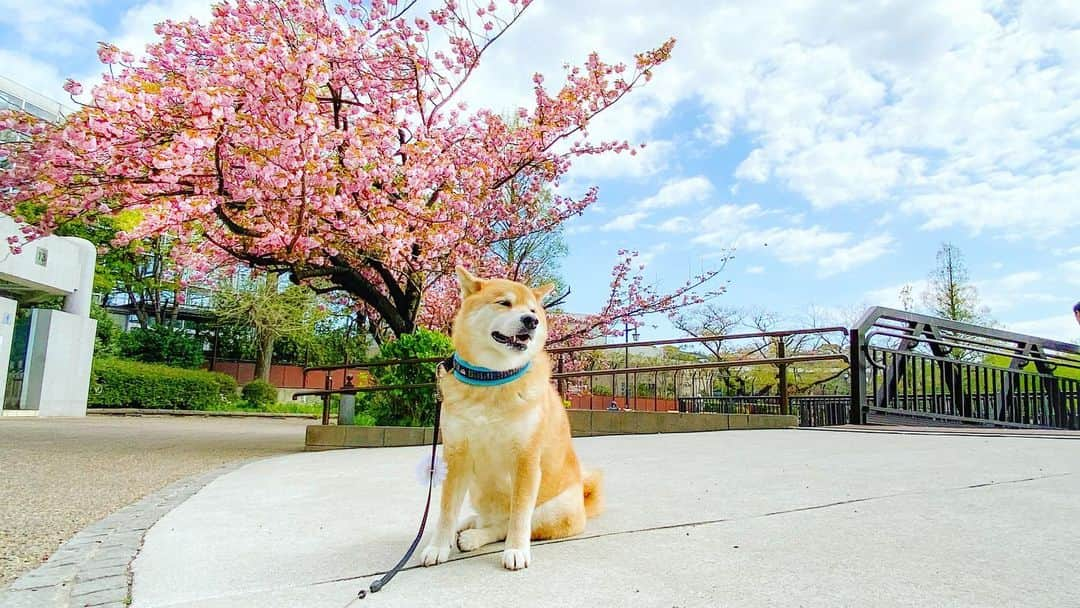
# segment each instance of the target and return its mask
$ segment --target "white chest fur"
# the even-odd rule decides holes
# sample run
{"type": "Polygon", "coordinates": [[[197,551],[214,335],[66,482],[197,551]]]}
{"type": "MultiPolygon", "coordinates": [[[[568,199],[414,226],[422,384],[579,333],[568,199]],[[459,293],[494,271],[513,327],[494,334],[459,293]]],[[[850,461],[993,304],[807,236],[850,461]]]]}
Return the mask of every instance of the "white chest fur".
{"type": "Polygon", "coordinates": [[[447,446],[466,446],[467,463],[474,480],[502,490],[507,486],[518,455],[528,449],[539,429],[544,395],[528,394],[522,390],[530,384],[517,383],[497,388],[473,387],[454,382],[449,386],[445,386],[442,431],[447,446]]]}

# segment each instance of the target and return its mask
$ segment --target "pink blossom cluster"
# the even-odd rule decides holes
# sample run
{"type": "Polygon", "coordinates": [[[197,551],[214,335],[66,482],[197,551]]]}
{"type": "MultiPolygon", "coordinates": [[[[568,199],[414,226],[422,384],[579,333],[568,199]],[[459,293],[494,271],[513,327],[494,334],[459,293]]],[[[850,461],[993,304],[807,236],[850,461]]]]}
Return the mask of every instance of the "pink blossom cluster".
{"type": "MultiPolygon", "coordinates": [[[[335,284],[356,296],[372,285],[376,295],[360,297],[363,305],[412,293],[423,295],[417,318],[430,325],[444,325],[456,300],[447,278],[457,263],[497,271],[489,249],[495,239],[554,226],[579,213],[596,200],[595,188],[578,197],[542,201],[541,193],[564,175],[575,157],[631,150],[626,141],[592,141],[585,130],[590,120],[650,78],[651,70],[668,59],[674,40],[636,56],[635,65],[607,64],[592,53],[583,66],[567,66],[565,83],[551,90],[539,74],[534,79],[534,106],[505,117],[487,109],[471,110],[455,98],[492,44],[519,19],[530,3],[526,0],[483,3],[447,0],[424,16],[407,16],[415,3],[392,0],[350,0],[329,8],[323,0],[233,0],[216,5],[209,23],[166,21],[156,27],[157,39],[140,59],[110,44],[102,44],[98,55],[109,71],[78,112],[56,126],[16,112],[0,113],[0,127],[22,135],[4,146],[14,168],[0,175],[0,212],[36,221],[23,240],[49,232],[65,221],[136,210],[142,221],[119,237],[121,243],[163,234],[174,238],[173,252],[188,278],[209,274],[227,260],[292,272],[302,280],[335,284]],[[503,196],[510,181],[526,185],[516,197],[503,196]]],[[[656,294],[630,273],[631,255],[613,271],[612,302],[592,321],[569,325],[558,341],[567,343],[592,331],[610,332],[610,321],[694,301],[691,285],[667,295],[656,294]]],[[[68,81],[64,88],[74,96],[83,92],[80,83],[68,81]]]]}

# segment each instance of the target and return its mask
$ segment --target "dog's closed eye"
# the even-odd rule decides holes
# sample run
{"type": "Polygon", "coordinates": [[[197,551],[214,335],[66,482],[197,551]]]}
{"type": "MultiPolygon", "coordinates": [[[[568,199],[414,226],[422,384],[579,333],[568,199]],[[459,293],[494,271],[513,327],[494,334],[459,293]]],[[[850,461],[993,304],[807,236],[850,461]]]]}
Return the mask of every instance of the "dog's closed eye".
{"type": "Polygon", "coordinates": [[[511,302],[505,299],[497,300],[496,304],[507,307],[511,307],[512,306],[511,302]]]}

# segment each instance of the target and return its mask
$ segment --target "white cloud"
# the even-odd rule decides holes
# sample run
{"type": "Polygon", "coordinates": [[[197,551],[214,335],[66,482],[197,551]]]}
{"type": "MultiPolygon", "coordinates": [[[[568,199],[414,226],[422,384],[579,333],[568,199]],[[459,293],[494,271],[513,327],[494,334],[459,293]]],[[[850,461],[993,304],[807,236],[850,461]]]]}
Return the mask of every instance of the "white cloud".
{"type": "Polygon", "coordinates": [[[866,292],[863,297],[868,306],[881,306],[900,309],[905,308],[901,299],[901,293],[906,287],[910,287],[916,308],[921,307],[921,294],[927,290],[929,285],[926,279],[918,279],[905,283],[889,285],[866,292]]]}
{"type": "Polygon", "coordinates": [[[1080,116],[1080,48],[1076,33],[1080,20],[1080,3],[1035,1],[1009,2],[1005,11],[974,0],[870,4],[855,2],[784,0],[772,2],[686,0],[677,9],[643,0],[597,0],[575,6],[575,23],[567,27],[561,11],[543,4],[503,41],[476,85],[486,94],[528,101],[528,74],[539,68],[555,83],[561,61],[577,62],[595,47],[603,58],[626,58],[672,34],[679,39],[672,61],[656,70],[654,80],[596,123],[594,135],[645,139],[680,103],[692,102],[702,118],[688,135],[697,146],[725,145],[735,134],[750,139],[755,147],[735,171],[738,180],[771,182],[793,190],[818,207],[886,202],[919,219],[926,230],[955,227],[1018,238],[1062,235],[1080,228],[1080,170],[1075,127],[1080,116]],[[538,56],[539,47],[558,50],[538,56]]]}
{"type": "Polygon", "coordinates": [[[1080,343],[1080,328],[1072,314],[1070,312],[1048,317],[1004,323],[1004,328],[1020,333],[1067,342],[1080,343]]]}
{"type": "Polygon", "coordinates": [[[37,59],[26,54],[0,49],[0,74],[14,81],[19,84],[56,101],[57,104],[72,105],[68,95],[62,88],[64,78],[54,65],[37,59]]]}
{"type": "Polygon", "coordinates": [[[977,292],[980,305],[989,308],[992,314],[1004,313],[1036,304],[1049,304],[1064,302],[1061,294],[1048,293],[1045,288],[1049,286],[1043,273],[1038,271],[1028,270],[1009,274],[999,277],[978,280],[971,282],[977,292]]]}
{"type": "Polygon", "coordinates": [[[854,245],[835,249],[828,255],[818,260],[819,271],[821,276],[830,276],[845,272],[868,263],[892,251],[892,246],[895,241],[892,236],[887,234],[872,237],[854,245]]]}
{"type": "Polygon", "coordinates": [[[716,191],[708,178],[700,175],[693,177],[667,181],[655,195],[642,200],[636,205],[638,209],[659,209],[679,206],[694,202],[701,202],[709,198],[716,191]]]}
{"type": "Polygon", "coordinates": [[[744,271],[748,274],[763,274],[765,271],[765,267],[761,266],[750,266],[744,271]]]}
{"type": "Polygon", "coordinates": [[[89,13],[91,3],[86,0],[52,0],[48,2],[33,2],[21,0],[0,0],[0,26],[7,26],[17,33],[26,47],[45,54],[57,55],[70,53],[75,47],[76,42],[104,34],[104,29],[92,19],[89,13]]]}
{"type": "Polygon", "coordinates": [[[568,225],[565,229],[565,234],[568,235],[588,233],[593,231],[594,227],[593,225],[575,222],[568,225]]]}
{"type": "Polygon", "coordinates": [[[641,265],[649,265],[656,257],[658,255],[668,250],[670,246],[666,243],[661,243],[651,247],[645,251],[640,253],[636,261],[641,265]]]}
{"type": "Polygon", "coordinates": [[[765,215],[765,210],[757,203],[745,205],[726,204],[716,207],[707,213],[696,222],[696,226],[700,234],[692,240],[696,243],[721,247],[727,247],[733,245],[740,235],[748,230],[752,221],[765,215]]]}
{"type": "Polygon", "coordinates": [[[594,180],[606,179],[630,178],[639,179],[655,175],[667,169],[669,158],[672,154],[675,146],[671,141],[656,140],[647,142],[644,147],[634,147],[633,152],[627,151],[616,154],[608,153],[600,155],[584,156],[575,159],[567,178],[572,184],[591,184],[594,180]]]}
{"type": "Polygon", "coordinates": [[[839,248],[849,242],[851,235],[847,233],[835,232],[815,225],[807,228],[787,228],[775,227],[751,231],[740,235],[735,244],[736,250],[750,250],[757,249],[766,250],[782,262],[793,264],[817,262],[822,258],[826,258],[839,248]]]}
{"type": "Polygon", "coordinates": [[[1060,271],[1059,276],[1068,283],[1072,285],[1080,285],[1080,260],[1072,260],[1060,264],[1059,269],[1060,271]]]}
{"type": "Polygon", "coordinates": [[[625,231],[634,229],[648,214],[644,212],[633,212],[618,216],[614,219],[601,227],[600,230],[605,231],[625,231]]]}
{"type": "Polygon", "coordinates": [[[689,232],[694,229],[694,224],[687,217],[681,216],[675,216],[664,221],[656,227],[657,229],[663,232],[669,232],[680,233],[689,232]]]}
{"type": "Polygon", "coordinates": [[[872,261],[891,251],[895,239],[890,235],[876,235],[852,245],[852,233],[832,230],[820,225],[803,226],[801,217],[783,226],[760,227],[761,220],[784,213],[777,210],[770,211],[755,203],[744,205],[727,204],[716,207],[696,220],[680,216],[672,218],[660,225],[660,229],[666,231],[697,232],[691,241],[696,244],[718,249],[735,249],[743,253],[758,255],[767,253],[782,262],[790,264],[816,264],[820,276],[830,276],[848,271],[872,261]]]}
{"type": "Polygon", "coordinates": [[[138,56],[143,53],[147,44],[160,39],[154,31],[155,25],[166,20],[181,21],[194,18],[204,23],[209,21],[213,4],[212,0],[160,0],[140,3],[126,11],[120,21],[123,28],[108,40],[113,44],[138,56]]]}
{"type": "MultiPolygon", "coordinates": [[[[667,181],[655,194],[639,201],[632,206],[635,211],[619,216],[601,228],[606,231],[619,230],[631,230],[635,228],[655,210],[680,206],[695,202],[700,203],[713,194],[714,188],[711,182],[703,176],[671,180],[667,181]]],[[[688,218],[677,216],[664,221],[656,228],[665,232],[685,232],[691,229],[688,218]]]]}
{"type": "MultiPolygon", "coordinates": [[[[1000,277],[979,278],[969,283],[974,287],[979,308],[988,309],[991,317],[1000,318],[999,315],[1012,317],[1035,305],[1056,305],[1064,308],[1072,304],[1063,292],[1053,292],[1053,283],[1048,282],[1046,275],[1039,271],[1028,270],[1008,274],[1000,277]]],[[[910,285],[912,289],[911,294],[917,309],[923,309],[923,294],[929,290],[929,283],[927,279],[919,279],[903,284],[896,284],[867,292],[864,297],[870,304],[901,308],[900,291],[906,285],[910,285]]]]}

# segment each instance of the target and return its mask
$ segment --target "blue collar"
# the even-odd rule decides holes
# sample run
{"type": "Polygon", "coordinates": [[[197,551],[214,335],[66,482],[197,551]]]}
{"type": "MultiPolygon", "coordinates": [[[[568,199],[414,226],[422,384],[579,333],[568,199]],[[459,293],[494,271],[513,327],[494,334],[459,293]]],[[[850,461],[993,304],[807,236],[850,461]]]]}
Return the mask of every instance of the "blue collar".
{"type": "Polygon", "coordinates": [[[452,371],[455,378],[463,383],[475,386],[492,387],[509,383],[523,376],[531,366],[531,361],[518,368],[507,370],[493,370],[468,364],[455,353],[452,357],[452,371]]]}

